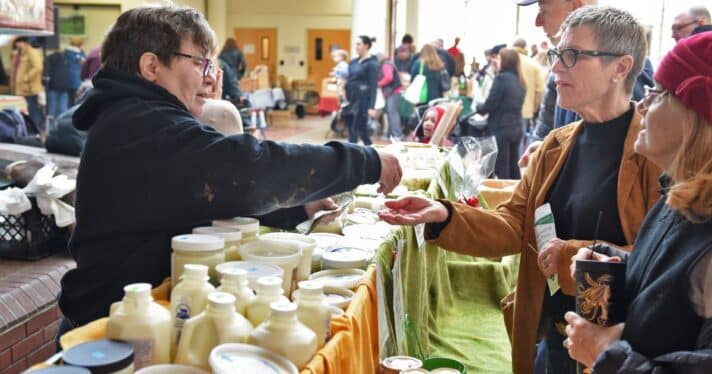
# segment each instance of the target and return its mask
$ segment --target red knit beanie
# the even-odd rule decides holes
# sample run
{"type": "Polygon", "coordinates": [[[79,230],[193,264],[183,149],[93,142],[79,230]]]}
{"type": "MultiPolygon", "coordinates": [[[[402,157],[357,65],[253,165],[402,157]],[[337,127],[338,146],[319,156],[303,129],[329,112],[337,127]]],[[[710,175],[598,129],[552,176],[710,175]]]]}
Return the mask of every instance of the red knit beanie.
{"type": "Polygon", "coordinates": [[[654,79],[661,84],[663,88],[678,98],[688,108],[706,119],[708,123],[712,125],[712,32],[705,32],[680,40],[676,45],[663,59],[654,75],[654,79]]]}

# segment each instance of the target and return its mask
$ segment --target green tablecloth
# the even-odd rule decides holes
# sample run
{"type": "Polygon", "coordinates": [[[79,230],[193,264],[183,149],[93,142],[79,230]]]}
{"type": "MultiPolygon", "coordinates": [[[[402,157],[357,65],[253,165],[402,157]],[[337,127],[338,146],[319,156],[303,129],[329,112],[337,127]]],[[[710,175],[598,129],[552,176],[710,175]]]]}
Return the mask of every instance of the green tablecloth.
{"type": "MultiPolygon", "coordinates": [[[[512,290],[516,282],[516,272],[518,268],[518,257],[506,257],[502,259],[486,259],[457,254],[426,243],[419,250],[414,227],[401,227],[382,245],[375,257],[382,294],[379,324],[381,328],[381,358],[401,354],[419,357],[451,357],[464,363],[469,373],[511,373],[511,349],[498,301],[512,290]],[[402,247],[394,257],[399,242],[402,247]]],[[[441,173],[442,183],[433,181],[428,191],[429,195],[437,198],[445,196],[442,186],[449,190],[448,171],[445,167],[441,173]]]]}

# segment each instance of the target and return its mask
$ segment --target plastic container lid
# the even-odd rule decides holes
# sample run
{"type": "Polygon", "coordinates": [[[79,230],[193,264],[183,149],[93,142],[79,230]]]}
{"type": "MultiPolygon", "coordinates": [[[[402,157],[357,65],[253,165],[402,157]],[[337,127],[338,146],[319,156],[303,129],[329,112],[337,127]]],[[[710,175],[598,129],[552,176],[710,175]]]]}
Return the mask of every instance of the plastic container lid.
{"type": "Polygon", "coordinates": [[[60,366],[55,366],[34,370],[31,371],[31,373],[36,374],[91,374],[91,371],[87,369],[79,367],[66,365],[60,366]]]}
{"type": "Polygon", "coordinates": [[[386,358],[382,361],[382,367],[393,370],[402,370],[418,368],[422,368],[422,361],[416,358],[407,356],[394,356],[386,358]]]}
{"type": "Polygon", "coordinates": [[[354,292],[346,288],[336,287],[324,287],[323,292],[325,296],[325,300],[327,304],[338,307],[342,309],[346,309],[350,303],[354,295],[354,292]]]}
{"type": "Polygon", "coordinates": [[[448,373],[465,373],[466,371],[464,364],[457,360],[449,358],[438,357],[434,357],[423,360],[423,364],[422,367],[429,370],[433,372],[439,372],[443,374],[448,373]],[[436,369],[444,369],[439,371],[436,369]]]}
{"type": "Polygon", "coordinates": [[[214,373],[219,374],[251,374],[255,373],[266,374],[299,374],[296,366],[284,357],[260,347],[246,344],[229,343],[220,345],[214,348],[211,352],[209,360],[210,365],[214,373]]]}
{"type": "Polygon", "coordinates": [[[219,310],[229,310],[234,309],[234,305],[236,301],[236,297],[233,295],[225,292],[215,291],[208,294],[208,301],[211,308],[219,310]]]}
{"type": "Polygon", "coordinates": [[[271,318],[280,319],[290,319],[296,316],[297,309],[297,305],[295,303],[282,301],[275,301],[270,304],[271,318]]]}
{"type": "Polygon", "coordinates": [[[181,277],[184,278],[194,278],[202,280],[206,280],[209,279],[208,273],[209,269],[208,266],[200,264],[184,264],[184,271],[181,277]]]}
{"type": "Polygon", "coordinates": [[[334,248],[323,253],[322,256],[322,267],[333,269],[358,268],[365,267],[373,256],[372,252],[364,249],[353,247],[341,247],[339,248],[334,248]]]}
{"type": "Polygon", "coordinates": [[[240,241],[242,238],[242,233],[239,229],[230,227],[202,226],[204,227],[197,227],[193,229],[193,234],[211,235],[220,237],[227,241],[233,242],[234,241],[240,241]]]}
{"type": "Polygon", "coordinates": [[[374,224],[356,224],[344,227],[342,230],[343,234],[348,238],[365,239],[386,239],[392,230],[392,226],[382,222],[374,224]]]}
{"type": "Polygon", "coordinates": [[[215,251],[225,248],[224,239],[218,236],[197,234],[186,234],[184,235],[174,236],[171,242],[173,251],[183,252],[184,251],[190,252],[209,251],[215,251]]]}
{"type": "Polygon", "coordinates": [[[228,269],[243,269],[247,271],[247,278],[249,286],[252,290],[257,290],[257,280],[262,277],[271,276],[282,278],[284,274],[284,270],[277,265],[253,261],[232,261],[220,264],[215,267],[218,273],[223,274],[228,269]]]}
{"type": "Polygon", "coordinates": [[[351,289],[356,288],[361,279],[366,275],[366,271],[359,269],[333,269],[321,271],[313,274],[309,277],[309,280],[316,280],[322,283],[326,287],[335,287],[351,289]]]}
{"type": "Polygon", "coordinates": [[[207,374],[209,373],[199,368],[185,365],[169,364],[164,364],[160,365],[155,365],[146,367],[135,372],[135,374],[207,374]]]}
{"type": "Polygon", "coordinates": [[[307,236],[316,240],[316,244],[318,248],[329,249],[340,244],[345,238],[344,236],[336,234],[328,233],[312,233],[307,236]]]}
{"type": "Polygon", "coordinates": [[[271,240],[290,241],[298,242],[304,247],[311,247],[315,248],[317,245],[317,240],[308,236],[296,233],[280,232],[274,232],[272,233],[267,233],[260,236],[261,241],[265,239],[271,240]]]}
{"type": "Polygon", "coordinates": [[[134,353],[132,345],[123,342],[111,340],[99,340],[83,343],[75,346],[64,352],[63,356],[63,360],[67,365],[77,366],[89,369],[94,374],[112,373],[124,369],[133,364],[134,357],[134,353]]]}
{"type": "Polygon", "coordinates": [[[273,291],[277,291],[278,290],[283,292],[282,285],[282,279],[278,277],[268,276],[260,277],[257,281],[257,292],[273,291]]]}
{"type": "Polygon", "coordinates": [[[123,290],[126,297],[138,299],[148,297],[152,297],[151,293],[152,285],[148,283],[135,283],[124,286],[123,290]]]}
{"type": "Polygon", "coordinates": [[[223,280],[228,280],[240,284],[240,285],[249,283],[247,279],[248,272],[246,269],[240,268],[225,267],[218,272],[221,274],[223,280]]]}
{"type": "Polygon", "coordinates": [[[212,221],[212,225],[218,227],[232,227],[237,228],[244,233],[248,233],[257,232],[259,229],[259,220],[255,218],[247,217],[235,217],[235,218],[224,220],[216,220],[212,221]]]}
{"type": "Polygon", "coordinates": [[[324,294],[323,289],[323,283],[316,281],[300,281],[298,284],[299,290],[299,294],[306,296],[319,296],[324,294]]]}

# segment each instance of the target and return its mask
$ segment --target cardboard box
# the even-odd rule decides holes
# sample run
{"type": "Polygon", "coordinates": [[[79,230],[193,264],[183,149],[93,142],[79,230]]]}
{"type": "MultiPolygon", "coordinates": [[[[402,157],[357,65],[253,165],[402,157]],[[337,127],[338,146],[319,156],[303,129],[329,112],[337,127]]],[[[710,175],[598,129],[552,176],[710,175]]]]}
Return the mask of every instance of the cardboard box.
{"type": "Polygon", "coordinates": [[[296,127],[296,117],[291,110],[273,110],[268,113],[268,126],[279,127],[296,127]]]}
{"type": "Polygon", "coordinates": [[[322,80],[321,90],[320,97],[339,97],[339,88],[338,84],[336,80],[331,78],[326,78],[322,80]]]}
{"type": "Polygon", "coordinates": [[[245,93],[257,91],[258,87],[258,83],[257,79],[253,78],[244,78],[239,81],[239,88],[241,92],[247,92],[245,93]]]}

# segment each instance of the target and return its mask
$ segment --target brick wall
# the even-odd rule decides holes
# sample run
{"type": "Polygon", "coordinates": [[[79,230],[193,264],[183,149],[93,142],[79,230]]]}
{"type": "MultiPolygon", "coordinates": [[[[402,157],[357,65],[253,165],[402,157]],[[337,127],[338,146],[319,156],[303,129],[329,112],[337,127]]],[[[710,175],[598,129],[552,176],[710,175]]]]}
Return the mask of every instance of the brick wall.
{"type": "Polygon", "coordinates": [[[54,354],[56,349],[54,339],[59,325],[61,314],[56,303],[33,315],[27,321],[8,330],[0,333],[0,373],[7,374],[17,374],[35,364],[45,360],[54,354]]]}

